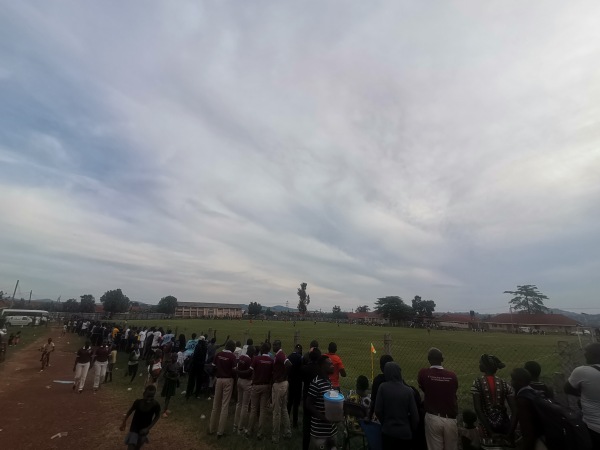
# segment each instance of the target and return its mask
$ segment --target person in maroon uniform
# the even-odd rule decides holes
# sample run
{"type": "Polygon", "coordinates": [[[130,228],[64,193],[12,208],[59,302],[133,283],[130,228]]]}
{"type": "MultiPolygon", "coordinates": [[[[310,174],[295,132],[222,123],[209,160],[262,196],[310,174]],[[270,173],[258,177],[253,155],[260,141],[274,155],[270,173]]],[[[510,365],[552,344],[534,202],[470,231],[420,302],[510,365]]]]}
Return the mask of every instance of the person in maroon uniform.
{"type": "Polygon", "coordinates": [[[251,366],[255,351],[254,346],[248,346],[245,354],[240,355],[236,368],[236,373],[238,377],[237,382],[237,401],[234,419],[234,424],[233,429],[234,433],[241,433],[245,431],[245,426],[247,423],[248,413],[248,409],[250,402],[252,379],[252,370],[251,366]]]}
{"type": "Polygon", "coordinates": [[[274,362],[269,355],[271,346],[267,341],[261,345],[261,355],[254,358],[251,366],[253,371],[251,399],[251,410],[248,428],[245,434],[249,438],[252,434],[259,408],[260,408],[260,415],[257,433],[257,439],[262,439],[264,426],[267,416],[271,390],[271,384],[274,362]]]}
{"type": "Polygon", "coordinates": [[[424,368],[419,371],[418,382],[420,389],[424,392],[425,422],[425,433],[427,444],[429,450],[453,450],[457,449],[458,431],[456,418],[458,411],[457,397],[458,383],[456,374],[443,368],[442,364],[444,360],[442,352],[436,348],[431,348],[428,353],[429,368],[424,368]]]}
{"type": "Polygon", "coordinates": [[[236,359],[233,353],[235,349],[235,342],[232,340],[228,340],[225,345],[225,349],[219,352],[214,358],[212,364],[214,367],[214,371],[216,378],[215,391],[212,410],[209,427],[209,434],[214,434],[216,428],[217,434],[217,438],[221,438],[224,434],[226,424],[228,415],[229,403],[231,399],[234,381],[234,372],[236,364],[236,359]]]}
{"type": "Polygon", "coordinates": [[[291,362],[287,358],[282,349],[282,344],[280,340],[273,341],[273,352],[275,353],[273,369],[272,403],[273,407],[273,429],[272,442],[276,444],[279,443],[279,439],[281,423],[283,421],[283,437],[287,439],[291,437],[291,428],[289,415],[287,409],[288,383],[287,372],[291,366],[291,362]]]}

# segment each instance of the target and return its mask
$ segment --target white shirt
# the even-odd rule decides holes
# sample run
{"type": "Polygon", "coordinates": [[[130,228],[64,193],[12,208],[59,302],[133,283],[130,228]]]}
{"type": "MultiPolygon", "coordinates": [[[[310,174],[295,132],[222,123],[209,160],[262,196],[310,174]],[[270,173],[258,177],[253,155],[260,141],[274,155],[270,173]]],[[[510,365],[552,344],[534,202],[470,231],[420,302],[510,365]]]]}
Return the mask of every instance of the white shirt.
{"type": "Polygon", "coordinates": [[[160,339],[162,335],[160,331],[155,331],[153,337],[152,347],[158,347],[160,344],[160,339]]]}
{"type": "MultiPolygon", "coordinates": [[[[587,366],[579,366],[573,370],[568,380],[569,384],[574,388],[579,389],[581,393],[581,404],[583,416],[583,420],[590,429],[600,434],[600,371],[593,367],[587,366]]],[[[600,367],[600,364],[594,364],[595,367],[600,367]]]]}

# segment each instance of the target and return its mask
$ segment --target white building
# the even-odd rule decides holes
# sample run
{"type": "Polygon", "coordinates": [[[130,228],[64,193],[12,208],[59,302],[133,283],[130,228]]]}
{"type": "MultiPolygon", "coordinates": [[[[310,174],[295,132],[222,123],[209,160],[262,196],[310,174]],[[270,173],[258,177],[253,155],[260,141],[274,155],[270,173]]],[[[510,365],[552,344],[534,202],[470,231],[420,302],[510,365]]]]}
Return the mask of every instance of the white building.
{"type": "Polygon", "coordinates": [[[238,304],[214,303],[192,302],[178,302],[175,312],[175,318],[241,318],[242,316],[244,305],[238,304]]]}

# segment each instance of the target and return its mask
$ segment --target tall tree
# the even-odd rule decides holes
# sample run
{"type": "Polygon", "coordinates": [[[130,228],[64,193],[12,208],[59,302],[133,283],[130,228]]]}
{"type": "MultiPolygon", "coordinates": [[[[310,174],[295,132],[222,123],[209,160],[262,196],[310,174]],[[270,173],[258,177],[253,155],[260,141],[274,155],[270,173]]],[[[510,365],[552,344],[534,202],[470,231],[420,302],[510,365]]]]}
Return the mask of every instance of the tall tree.
{"type": "Polygon", "coordinates": [[[548,300],[548,297],[540,292],[538,290],[536,285],[524,285],[518,286],[516,291],[505,291],[503,292],[514,296],[509,302],[516,311],[525,312],[529,314],[540,313],[544,313],[548,308],[544,306],[544,300],[548,300]]]}
{"type": "Polygon", "coordinates": [[[95,312],[95,299],[93,295],[90,294],[80,295],[80,311],[86,313],[91,313],[95,312]]]}
{"type": "Polygon", "coordinates": [[[103,305],[105,311],[111,313],[118,313],[125,312],[129,309],[130,301],[128,297],[122,293],[121,289],[120,289],[106,291],[101,297],[100,300],[103,305]]]}
{"type": "Polygon", "coordinates": [[[355,312],[358,313],[368,313],[370,309],[371,308],[367,305],[364,305],[357,307],[355,312]]]}
{"type": "Polygon", "coordinates": [[[173,315],[175,312],[178,300],[175,296],[170,295],[165,297],[161,298],[157,306],[157,312],[173,315]]]}
{"type": "Polygon", "coordinates": [[[62,311],[67,312],[80,312],[81,308],[81,307],[79,303],[76,299],[72,298],[73,299],[69,299],[63,304],[62,311]]]}
{"type": "Polygon", "coordinates": [[[297,294],[299,298],[298,309],[299,313],[303,315],[307,312],[308,306],[310,303],[310,295],[308,295],[306,290],[307,288],[307,283],[303,282],[297,290],[297,294]]]}
{"type": "Polygon", "coordinates": [[[408,305],[405,304],[401,297],[397,296],[386,296],[388,297],[378,298],[375,304],[375,310],[386,318],[392,321],[397,321],[406,320],[412,317],[414,313],[413,309],[408,305]]]}
{"type": "Polygon", "coordinates": [[[274,316],[276,314],[270,309],[272,308],[268,307],[265,312],[265,316],[270,317],[274,316]]]}
{"type": "Polygon", "coordinates": [[[255,316],[261,314],[262,310],[262,306],[260,303],[256,302],[250,302],[248,308],[248,314],[252,316],[255,316]]]}
{"type": "Polygon", "coordinates": [[[436,305],[433,300],[424,300],[419,296],[415,296],[412,302],[412,307],[416,315],[423,317],[432,317],[432,315],[435,310],[436,305]]]}
{"type": "Polygon", "coordinates": [[[341,313],[341,307],[337,305],[334,305],[332,309],[332,313],[335,314],[337,314],[341,313]]]}

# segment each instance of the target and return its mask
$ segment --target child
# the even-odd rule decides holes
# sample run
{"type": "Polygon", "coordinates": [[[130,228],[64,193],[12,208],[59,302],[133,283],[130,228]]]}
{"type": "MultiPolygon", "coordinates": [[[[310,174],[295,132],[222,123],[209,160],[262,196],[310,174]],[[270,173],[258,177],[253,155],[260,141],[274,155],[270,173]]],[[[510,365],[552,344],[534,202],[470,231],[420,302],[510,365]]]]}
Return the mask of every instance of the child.
{"type": "Polygon", "coordinates": [[[163,415],[166,418],[172,412],[168,409],[170,400],[172,396],[176,395],[176,391],[178,386],[179,372],[179,367],[177,363],[177,355],[171,355],[171,360],[166,365],[164,369],[164,384],[161,393],[161,397],[165,397],[165,411],[163,415]]]}
{"type": "MultiPolygon", "coordinates": [[[[360,405],[365,409],[365,413],[368,412],[371,405],[371,397],[368,392],[369,384],[368,378],[363,375],[357,376],[356,385],[356,390],[350,390],[348,397],[348,400],[352,402],[360,405]]],[[[348,419],[348,424],[355,433],[362,433],[360,425],[356,418],[351,415],[348,419]]]]}
{"type": "Polygon", "coordinates": [[[112,372],[117,359],[117,346],[113,345],[109,356],[107,368],[107,371],[105,375],[105,379],[104,382],[107,383],[110,377],[110,382],[112,382],[112,372]]]}
{"type": "Polygon", "coordinates": [[[144,444],[149,442],[148,436],[149,432],[159,419],[161,409],[159,403],[154,399],[156,392],[156,386],[150,385],[144,389],[143,398],[135,401],[127,413],[123,420],[120,430],[124,431],[126,426],[127,420],[132,413],[134,414],[129,431],[124,442],[127,446],[128,450],[139,450],[144,444]]]}
{"type": "Polygon", "coordinates": [[[470,410],[464,410],[462,416],[464,426],[459,428],[459,435],[461,440],[462,450],[472,450],[480,448],[480,440],[479,433],[475,424],[477,420],[477,416],[475,412],[470,410]]]}
{"type": "Polygon", "coordinates": [[[39,349],[42,353],[42,355],[40,359],[41,363],[41,369],[40,373],[44,371],[45,365],[50,366],[50,353],[54,351],[55,349],[55,345],[52,341],[52,338],[48,338],[48,341],[39,349]]]}
{"type": "Polygon", "coordinates": [[[133,347],[129,355],[128,364],[128,370],[125,376],[131,376],[130,384],[133,382],[136,376],[139,364],[140,352],[139,348],[139,344],[137,342],[133,344],[133,347]]]}
{"type": "Polygon", "coordinates": [[[162,357],[162,353],[160,350],[156,350],[153,357],[151,362],[148,366],[148,372],[147,385],[155,385],[156,387],[157,382],[162,370],[162,365],[161,361],[162,357]]]}

